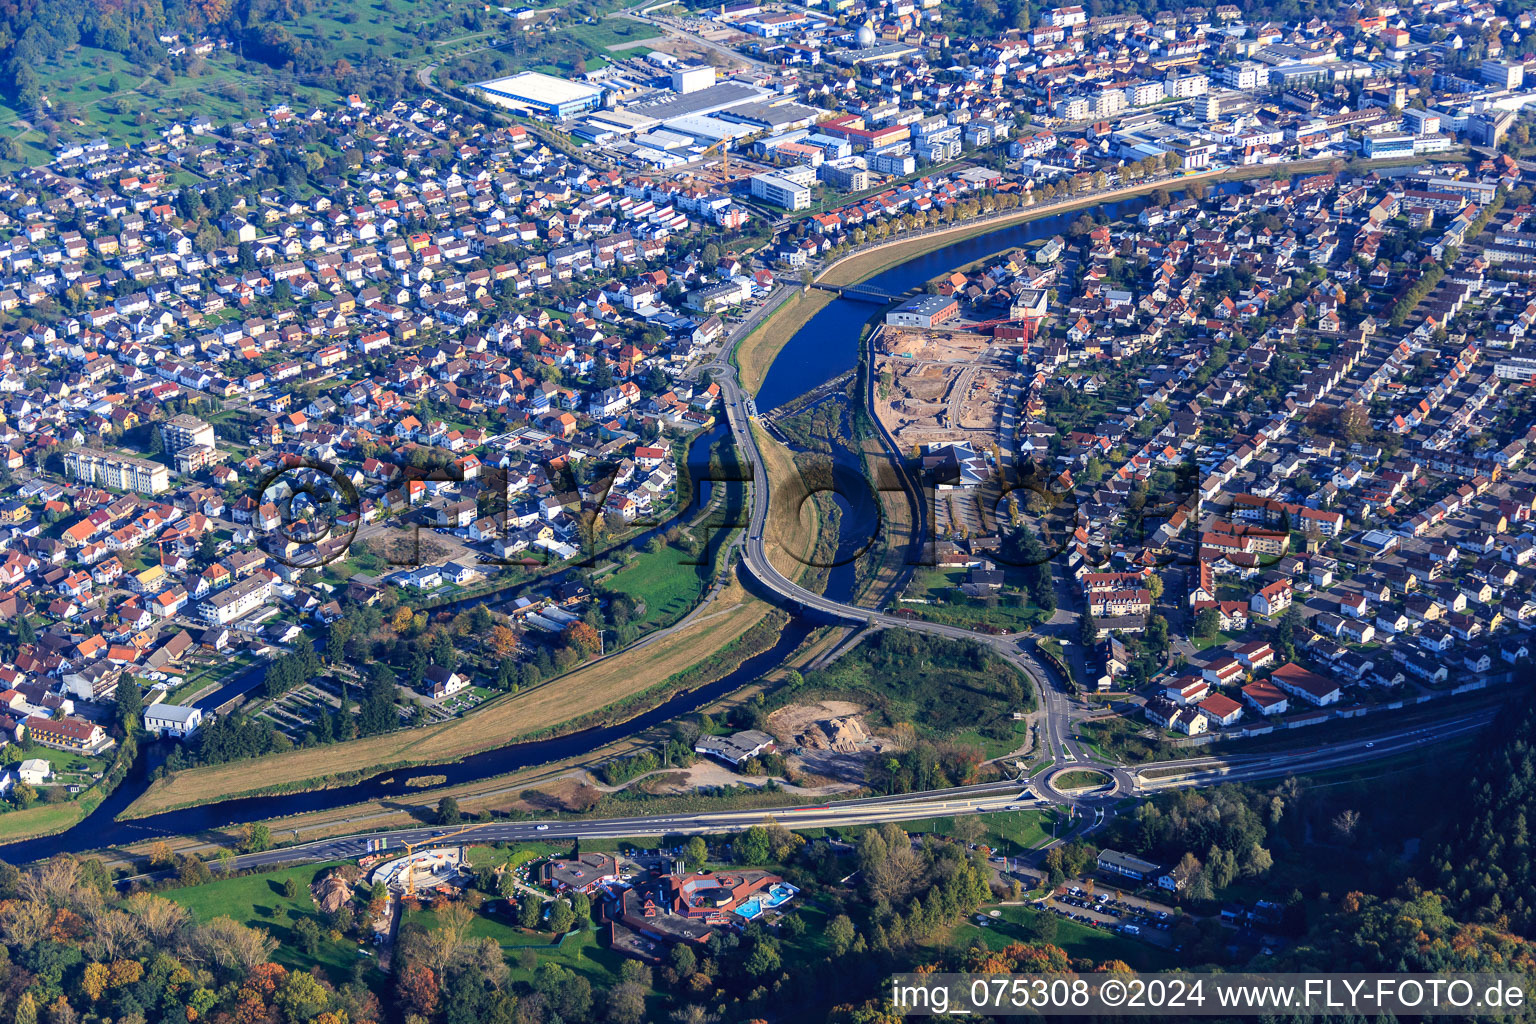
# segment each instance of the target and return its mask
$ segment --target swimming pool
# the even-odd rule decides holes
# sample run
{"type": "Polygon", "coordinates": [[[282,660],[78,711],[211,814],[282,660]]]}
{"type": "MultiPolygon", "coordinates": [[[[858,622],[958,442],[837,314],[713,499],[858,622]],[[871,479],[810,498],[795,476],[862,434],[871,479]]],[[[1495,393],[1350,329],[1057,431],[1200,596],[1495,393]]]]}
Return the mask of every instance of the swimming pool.
{"type": "Polygon", "coordinates": [[[768,909],[775,908],[792,898],[798,891],[795,887],[786,883],[777,883],[769,889],[768,909]]]}
{"type": "Polygon", "coordinates": [[[754,920],[763,914],[765,909],[774,909],[791,899],[798,892],[797,888],[787,883],[779,883],[772,886],[766,893],[752,896],[735,909],[735,913],[746,920],[754,920]]]}

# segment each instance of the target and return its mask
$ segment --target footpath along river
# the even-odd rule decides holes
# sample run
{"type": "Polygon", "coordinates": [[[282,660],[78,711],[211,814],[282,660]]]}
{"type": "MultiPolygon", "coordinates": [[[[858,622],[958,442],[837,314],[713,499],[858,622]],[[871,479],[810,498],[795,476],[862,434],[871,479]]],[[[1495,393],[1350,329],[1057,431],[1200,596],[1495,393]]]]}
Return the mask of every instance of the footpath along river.
{"type": "MultiPolygon", "coordinates": [[[[374,799],[430,792],[405,786],[406,778],[429,774],[445,776],[442,786],[458,785],[576,756],[692,712],[761,677],[796,649],[819,623],[796,617],[770,649],[752,657],[720,680],[680,694],[627,722],[550,739],[509,744],[449,763],[421,765],[338,787],[270,796],[240,798],[123,821],[115,819],[149,787],[151,764],[163,756],[148,744],[124,782],[88,816],[64,833],[0,846],[0,859],[20,864],[64,852],[81,852],[166,837],[193,835],[238,823],[342,807],[374,799]]],[[[820,311],[786,343],[773,362],[757,396],[757,409],[764,414],[854,367],[858,360],[858,338],[876,306],[839,298],[820,311]]],[[[1033,219],[961,240],[883,271],[865,283],[891,293],[901,293],[947,271],[963,268],[995,253],[1065,233],[1083,209],[1033,219]]],[[[871,508],[850,506],[838,495],[843,521],[836,568],[831,571],[826,594],[842,602],[850,599],[856,586],[850,556],[868,543],[876,512],[871,508]]],[[[1151,202],[1150,196],[1137,196],[1096,207],[1113,219],[1138,213],[1151,202]]],[[[688,460],[694,481],[700,481],[714,431],[694,443],[688,460]]],[[[258,667],[214,695],[218,703],[259,684],[264,671],[258,667]]],[[[708,484],[694,487],[694,507],[709,500],[708,484]]],[[[1223,192],[1237,191],[1238,182],[1226,182],[1209,186],[1223,192]]]]}

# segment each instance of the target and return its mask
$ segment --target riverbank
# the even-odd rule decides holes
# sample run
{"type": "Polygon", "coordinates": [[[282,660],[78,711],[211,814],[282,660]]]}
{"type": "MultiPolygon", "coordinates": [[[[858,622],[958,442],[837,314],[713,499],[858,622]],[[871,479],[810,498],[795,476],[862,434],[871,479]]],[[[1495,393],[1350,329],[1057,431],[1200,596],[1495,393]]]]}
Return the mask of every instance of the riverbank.
{"type": "Polygon", "coordinates": [[[66,831],[80,823],[101,802],[98,797],[93,799],[80,799],[57,804],[42,803],[26,809],[12,810],[0,815],[0,844],[15,842],[57,834],[66,831]]]}
{"type": "Polygon", "coordinates": [[[787,342],[819,312],[835,299],[835,293],[819,289],[798,289],[760,324],[737,344],[731,358],[738,371],[738,378],[743,389],[754,394],[759,390],[775,358],[787,342]]]}
{"type": "MultiPolygon", "coordinates": [[[[626,704],[673,676],[698,666],[736,641],[771,612],[771,607],[733,582],[695,619],[649,643],[641,643],[521,693],[495,700],[465,717],[432,726],[179,772],[152,784],[122,815],[126,818],[138,818],[181,808],[266,793],[289,792],[357,781],[362,777],[419,765],[450,763],[521,740],[574,731],[592,723],[583,719],[626,704]]],[[[634,707],[629,718],[647,709],[634,707]]]]}
{"type": "Polygon", "coordinates": [[[769,435],[760,425],[751,425],[768,478],[768,511],[765,521],[766,548],[770,562],[785,578],[804,586],[817,571],[817,566],[829,560],[837,545],[836,507],[826,508],[821,501],[826,492],[812,494],[808,491],[805,471],[797,465],[794,453],[769,435]],[[830,521],[833,529],[825,530],[830,521]]]}
{"type": "MultiPolygon", "coordinates": [[[[1169,180],[1102,193],[1069,202],[1026,207],[993,217],[930,229],[917,236],[891,240],[840,257],[816,273],[815,282],[841,287],[856,285],[895,266],[951,244],[1027,221],[1171,185],[1169,180]]],[[[779,352],[791,338],[836,297],[835,293],[818,288],[801,291],[786,301],[737,344],[732,355],[743,389],[756,394],[779,352]]]]}
{"type": "MultiPolygon", "coordinates": [[[[108,867],[127,866],[145,857],[153,846],[163,841],[174,851],[205,858],[236,843],[240,837],[239,823],[248,820],[265,824],[279,846],[366,831],[408,827],[434,821],[436,804],[444,797],[453,797],[466,814],[548,812],[548,806],[528,806],[530,792],[569,784],[572,777],[597,764],[653,747],[670,733],[669,723],[655,723],[620,738],[596,743],[579,753],[552,758],[546,763],[526,766],[468,781],[426,789],[410,786],[414,770],[405,768],[386,773],[389,778],[403,782],[400,792],[385,797],[367,798],[324,809],[233,818],[230,823],[162,839],[152,831],[142,839],[113,846],[105,858],[108,867]]],[[[755,681],[721,694],[699,705],[696,712],[712,714],[718,719],[783,680],[790,671],[807,666],[823,654],[840,637],[834,629],[813,632],[773,666],[763,667],[755,681]]],[[[776,633],[783,625],[768,623],[766,616],[756,629],[770,627],[776,633]]],[[[713,652],[734,664],[729,651],[713,652]]]]}
{"type": "MultiPolygon", "coordinates": [[[[875,244],[839,257],[815,274],[816,283],[842,287],[858,285],[889,270],[945,247],[1041,218],[1093,207],[1163,189],[1177,192],[1194,184],[1208,184],[1268,177],[1282,170],[1285,175],[1326,171],[1337,161],[1330,159],[1291,162],[1281,166],[1257,165],[1147,181],[1047,204],[1037,204],[957,224],[938,227],[875,244]]],[[[785,301],[738,343],[732,356],[743,388],[756,395],[783,346],[835,297],[835,293],[814,288],[785,301]]],[[[1405,162],[1399,159],[1371,162],[1371,168],[1388,168],[1405,162]]],[[[1014,245],[1001,245],[981,258],[1011,249],[1014,245]]]]}

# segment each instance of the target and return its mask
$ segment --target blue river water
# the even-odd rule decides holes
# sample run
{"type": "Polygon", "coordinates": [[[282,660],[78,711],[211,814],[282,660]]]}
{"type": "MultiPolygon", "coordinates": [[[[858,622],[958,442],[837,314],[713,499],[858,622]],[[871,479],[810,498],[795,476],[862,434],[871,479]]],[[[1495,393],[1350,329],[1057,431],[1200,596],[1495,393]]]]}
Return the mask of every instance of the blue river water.
{"type": "MultiPolygon", "coordinates": [[[[241,798],[124,821],[115,818],[147,789],[151,766],[164,758],[151,744],[123,782],[87,818],[63,834],[0,846],[0,858],[18,864],[65,852],[84,852],[169,836],[196,835],[235,823],[342,807],[370,800],[431,792],[406,786],[408,778],[430,774],[446,776],[443,785],[462,784],[576,756],[690,713],[755,680],[783,661],[821,623],[801,615],[790,621],[771,648],[749,658],[722,679],[679,694],[635,719],[554,738],[510,744],[452,762],[387,772],[352,784],[284,795],[241,798]]],[[[756,399],[763,413],[856,366],[861,329],[880,307],[838,298],[815,316],[786,345],[773,364],[756,399]]],[[[890,292],[907,291],[948,270],[962,268],[1003,250],[1065,232],[1083,210],[1032,220],[957,242],[879,274],[868,283],[890,292]]],[[[853,558],[867,543],[878,521],[878,509],[856,495],[851,504],[840,494],[836,497],[843,514],[841,540],[825,593],[846,601],[856,587],[853,558]]],[[[688,460],[695,482],[694,507],[708,500],[709,492],[701,474],[717,431],[695,441],[688,460]]],[[[263,675],[258,667],[210,697],[209,707],[258,685],[263,675]]],[[[1138,213],[1151,200],[1137,196],[1097,207],[1112,218],[1138,213]]],[[[839,472],[862,474],[855,458],[838,459],[839,472]]],[[[1236,183],[1227,183],[1222,191],[1235,191],[1236,183]]]]}
{"type": "MultiPolygon", "coordinates": [[[[787,342],[774,361],[756,396],[757,409],[764,413],[853,368],[858,360],[858,342],[863,326],[883,309],[870,303],[838,298],[822,309],[787,342]]],[[[1067,233],[1072,223],[1084,214],[1106,214],[1111,220],[1137,214],[1151,203],[1151,193],[1034,219],[961,240],[882,272],[862,284],[895,295],[920,286],[941,274],[966,267],[1005,250],[1067,233]]],[[[1210,187],[1211,192],[1234,193],[1240,188],[1238,182],[1224,182],[1210,187]]]]}

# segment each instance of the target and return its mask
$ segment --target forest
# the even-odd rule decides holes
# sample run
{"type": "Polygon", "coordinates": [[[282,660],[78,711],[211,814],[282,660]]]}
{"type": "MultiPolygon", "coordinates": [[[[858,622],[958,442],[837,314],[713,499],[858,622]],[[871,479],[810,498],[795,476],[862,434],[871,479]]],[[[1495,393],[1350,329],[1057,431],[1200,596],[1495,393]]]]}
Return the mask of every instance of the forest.
{"type": "Polygon", "coordinates": [[[1536,938],[1536,873],[1530,845],[1529,820],[1536,812],[1536,702],[1501,715],[1492,742],[1482,748],[1485,755],[1475,764],[1460,801],[1445,808],[1455,820],[1446,824],[1446,839],[1436,853],[1428,878],[1445,897],[1448,907],[1461,917],[1512,931],[1528,938],[1536,938]]]}
{"type": "Polygon", "coordinates": [[[20,106],[29,107],[38,101],[41,84],[34,68],[45,60],[55,58],[72,47],[83,44],[120,53],[148,66],[163,59],[164,49],[156,37],[170,25],[192,25],[202,20],[195,9],[175,0],[132,0],[108,5],[91,0],[14,0],[0,6],[0,60],[4,61],[6,92],[20,106]]]}

